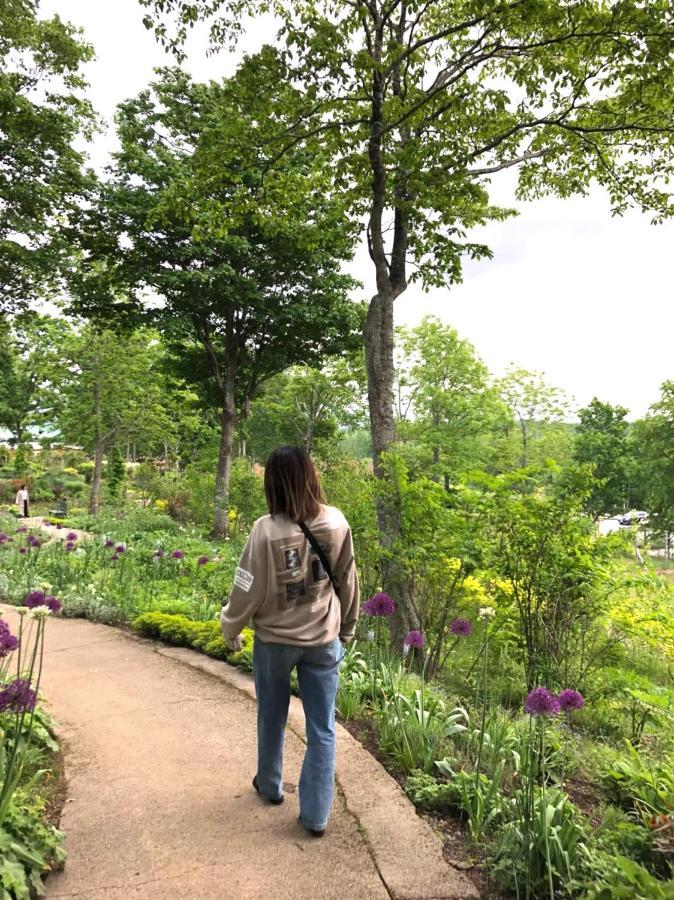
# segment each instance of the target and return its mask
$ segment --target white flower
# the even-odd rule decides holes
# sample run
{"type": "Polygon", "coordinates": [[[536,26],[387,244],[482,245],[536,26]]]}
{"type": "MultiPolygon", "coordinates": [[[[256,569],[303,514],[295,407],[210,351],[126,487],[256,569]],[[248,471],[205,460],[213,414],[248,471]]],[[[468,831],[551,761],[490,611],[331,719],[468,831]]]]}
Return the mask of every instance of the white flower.
{"type": "Polygon", "coordinates": [[[46,606],[38,606],[30,611],[30,616],[35,619],[45,619],[52,614],[50,609],[46,606]]]}
{"type": "Polygon", "coordinates": [[[29,608],[24,606],[20,606],[15,608],[18,615],[23,616],[27,613],[29,612],[29,608]]]}
{"type": "Polygon", "coordinates": [[[403,647],[403,657],[407,657],[409,653],[410,648],[408,644],[404,644],[403,647]]]}
{"type": "Polygon", "coordinates": [[[496,614],[496,610],[491,607],[483,607],[479,609],[478,616],[481,619],[489,619],[493,618],[496,614]]]}
{"type": "Polygon", "coordinates": [[[80,556],[84,556],[85,552],[84,548],[80,547],[78,547],[75,551],[75,555],[80,556]]]}
{"type": "Polygon", "coordinates": [[[375,637],[375,633],[374,630],[368,630],[367,635],[367,639],[370,641],[374,641],[375,637]]]}

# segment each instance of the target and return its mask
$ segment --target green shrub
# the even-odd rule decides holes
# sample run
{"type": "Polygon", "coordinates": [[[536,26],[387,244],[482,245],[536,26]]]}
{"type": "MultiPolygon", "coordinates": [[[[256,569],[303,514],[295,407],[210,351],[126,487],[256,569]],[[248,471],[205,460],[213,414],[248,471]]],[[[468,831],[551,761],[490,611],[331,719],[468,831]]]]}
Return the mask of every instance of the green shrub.
{"type": "Polygon", "coordinates": [[[416,770],[408,776],[405,785],[405,791],[415,806],[431,811],[446,812],[451,809],[456,808],[460,795],[455,785],[438,779],[420,770],[416,770]]]}
{"type": "Polygon", "coordinates": [[[44,821],[45,803],[43,799],[19,789],[15,793],[0,830],[0,882],[3,888],[2,896],[8,898],[25,898],[44,895],[43,879],[50,869],[57,868],[65,861],[65,853],[61,846],[62,833],[44,821]]]}
{"type": "Polygon", "coordinates": [[[171,615],[159,612],[147,612],[136,618],[132,626],[145,637],[158,638],[172,644],[199,650],[209,656],[229,662],[247,669],[252,655],[253,633],[251,629],[243,629],[244,645],[241,651],[234,652],[230,651],[221,635],[219,621],[213,620],[204,622],[194,621],[182,615],[171,615]]]}
{"type": "Polygon", "coordinates": [[[623,856],[611,854],[601,854],[592,856],[592,870],[604,868],[606,873],[584,886],[587,890],[583,894],[583,900],[674,900],[674,879],[670,878],[667,882],[658,880],[639,864],[623,856]]]}
{"type": "Polygon", "coordinates": [[[613,798],[622,805],[628,808],[633,808],[645,818],[660,814],[668,814],[674,807],[674,768],[672,759],[650,761],[641,756],[634,747],[627,743],[627,755],[622,759],[616,760],[603,776],[604,783],[613,798]]]}

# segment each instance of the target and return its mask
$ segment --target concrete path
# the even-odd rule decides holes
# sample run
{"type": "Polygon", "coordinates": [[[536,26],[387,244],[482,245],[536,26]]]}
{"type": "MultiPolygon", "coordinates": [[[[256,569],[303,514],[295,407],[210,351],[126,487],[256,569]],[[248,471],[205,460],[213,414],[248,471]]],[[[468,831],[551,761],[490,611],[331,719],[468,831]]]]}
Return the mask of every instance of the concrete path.
{"type": "MultiPolygon", "coordinates": [[[[165,647],[86,620],[49,620],[43,690],[58,722],[65,751],[68,797],[62,819],[68,857],[65,870],[48,877],[47,897],[95,900],[227,898],[233,900],[325,898],[472,898],[478,895],[465,876],[443,863],[439,839],[417,815],[394,781],[343,729],[339,729],[338,793],[327,836],[320,841],[310,837],[298,823],[297,784],[303,751],[301,709],[293,703],[286,747],[286,802],[277,808],[264,803],[249,786],[255,767],[255,711],[250,678],[230,667],[187,650],[165,647]]],[[[5,606],[8,620],[16,614],[5,606]]]]}

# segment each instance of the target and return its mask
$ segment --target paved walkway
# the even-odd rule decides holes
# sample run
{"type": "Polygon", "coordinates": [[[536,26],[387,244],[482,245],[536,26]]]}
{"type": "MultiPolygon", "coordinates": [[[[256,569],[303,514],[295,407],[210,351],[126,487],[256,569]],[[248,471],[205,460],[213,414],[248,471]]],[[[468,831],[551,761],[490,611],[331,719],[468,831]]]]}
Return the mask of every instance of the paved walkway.
{"type": "MultiPolygon", "coordinates": [[[[233,900],[327,898],[476,898],[472,884],[442,861],[439,840],[416,814],[392,778],[340,727],[338,745],[338,793],[327,836],[320,841],[309,836],[299,824],[296,786],[303,752],[300,704],[293,703],[286,748],[286,802],[277,808],[264,803],[249,786],[255,767],[255,709],[250,678],[226,665],[189,651],[140,640],[124,632],[85,621],[53,618],[48,623],[43,691],[58,722],[65,752],[68,795],[62,819],[68,857],[65,870],[48,877],[47,897],[95,900],[227,898],[233,900]]],[[[5,614],[10,621],[16,614],[5,606],[5,614]]]]}

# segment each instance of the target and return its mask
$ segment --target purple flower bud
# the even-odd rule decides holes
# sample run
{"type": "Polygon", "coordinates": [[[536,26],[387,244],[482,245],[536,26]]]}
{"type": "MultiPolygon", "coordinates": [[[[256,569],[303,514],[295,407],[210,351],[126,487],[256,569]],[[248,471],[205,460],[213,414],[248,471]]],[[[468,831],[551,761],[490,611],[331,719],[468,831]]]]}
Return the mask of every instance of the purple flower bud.
{"type": "Polygon", "coordinates": [[[528,714],[535,716],[553,716],[558,714],[560,710],[560,703],[558,698],[549,690],[545,687],[538,687],[529,692],[524,704],[525,710],[528,714]]]}
{"type": "Polygon", "coordinates": [[[116,546],[115,551],[118,554],[123,554],[126,550],[126,548],[124,544],[120,544],[116,546]]]}
{"type": "Polygon", "coordinates": [[[69,552],[73,551],[75,547],[75,543],[71,541],[67,541],[65,544],[65,550],[69,552]]]}
{"type": "Polygon", "coordinates": [[[581,693],[573,689],[565,689],[559,694],[558,701],[562,710],[568,711],[576,709],[582,709],[584,706],[584,699],[581,694],[581,693]]]}
{"type": "Polygon", "coordinates": [[[37,590],[28,593],[25,597],[23,605],[29,608],[35,608],[41,605],[45,605],[46,595],[43,591],[37,590]]]}
{"type": "Polygon", "coordinates": [[[387,593],[381,592],[374,595],[363,604],[363,612],[372,616],[379,616],[388,617],[392,616],[395,610],[395,601],[387,593]]]}
{"type": "Polygon", "coordinates": [[[404,640],[404,646],[418,648],[423,648],[425,641],[424,635],[418,630],[411,630],[406,636],[404,640]]]}
{"type": "Polygon", "coordinates": [[[50,609],[52,613],[57,613],[61,611],[62,605],[60,601],[57,597],[52,595],[46,597],[43,605],[45,605],[50,609]]]}
{"type": "Polygon", "coordinates": [[[184,552],[178,549],[176,549],[172,551],[171,556],[173,559],[182,559],[184,556],[184,552]]]}
{"type": "Polygon", "coordinates": [[[451,622],[450,629],[453,634],[457,636],[469,637],[472,633],[472,625],[469,620],[462,618],[456,618],[451,622]]]}
{"type": "Polygon", "coordinates": [[[72,531],[70,531],[66,536],[66,540],[70,542],[74,542],[78,540],[78,536],[76,532],[72,531]]]}
{"type": "Polygon", "coordinates": [[[198,557],[197,564],[200,565],[204,565],[208,563],[209,561],[209,557],[205,555],[198,557]]]}
{"type": "Polygon", "coordinates": [[[104,543],[104,547],[107,548],[113,547],[115,543],[112,539],[107,539],[104,543]]]}
{"type": "Polygon", "coordinates": [[[9,711],[20,713],[34,709],[37,699],[37,693],[31,688],[30,683],[27,679],[16,679],[0,691],[0,712],[5,711],[9,711]]]}
{"type": "Polygon", "coordinates": [[[157,549],[153,554],[155,558],[163,558],[165,555],[165,551],[161,549],[157,549]]]}

